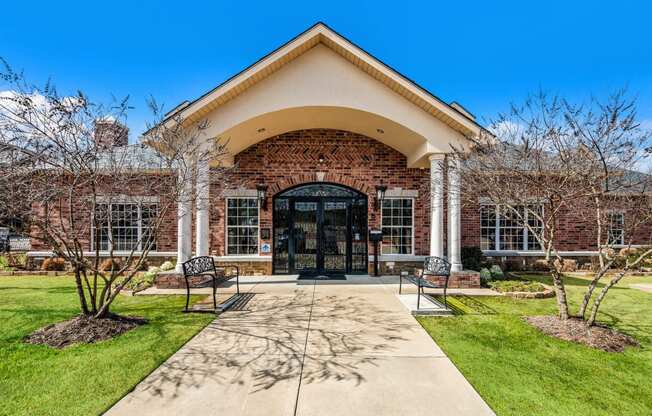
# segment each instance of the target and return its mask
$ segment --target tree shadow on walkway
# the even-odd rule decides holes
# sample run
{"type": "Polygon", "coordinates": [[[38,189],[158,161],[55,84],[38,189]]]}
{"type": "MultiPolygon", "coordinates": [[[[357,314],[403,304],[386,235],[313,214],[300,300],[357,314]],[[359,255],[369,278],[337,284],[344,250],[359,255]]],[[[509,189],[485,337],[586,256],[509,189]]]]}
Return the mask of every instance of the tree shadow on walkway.
{"type": "Polygon", "coordinates": [[[249,294],[249,303],[220,316],[137,387],[157,396],[174,397],[182,390],[202,387],[208,384],[230,387],[249,385],[248,389],[253,392],[271,389],[280,384],[297,381],[301,376],[302,383],[320,382],[325,380],[350,381],[359,384],[365,382],[363,366],[372,366],[382,356],[391,354],[405,338],[406,331],[417,328],[409,315],[387,310],[370,298],[378,295],[367,293],[356,296],[322,296],[313,306],[313,291],[296,289],[292,294],[249,294]]]}

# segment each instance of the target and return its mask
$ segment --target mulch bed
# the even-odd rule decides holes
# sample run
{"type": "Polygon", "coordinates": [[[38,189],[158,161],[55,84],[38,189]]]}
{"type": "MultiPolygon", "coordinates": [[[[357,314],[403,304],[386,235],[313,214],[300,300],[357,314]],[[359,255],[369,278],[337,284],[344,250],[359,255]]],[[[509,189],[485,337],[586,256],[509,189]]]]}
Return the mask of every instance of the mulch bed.
{"type": "Polygon", "coordinates": [[[609,352],[623,352],[626,346],[639,346],[639,343],[633,338],[608,327],[601,325],[595,325],[589,328],[582,319],[572,318],[564,321],[555,316],[534,316],[523,318],[529,323],[544,333],[557,338],[582,344],[609,352]]]}
{"type": "Polygon", "coordinates": [[[83,343],[92,343],[113,338],[148,322],[145,318],[112,315],[106,318],[96,319],[83,316],[79,316],[69,320],[54,324],[49,325],[37,330],[25,338],[25,342],[33,344],[42,344],[57,348],[63,348],[69,345],[83,343]]]}

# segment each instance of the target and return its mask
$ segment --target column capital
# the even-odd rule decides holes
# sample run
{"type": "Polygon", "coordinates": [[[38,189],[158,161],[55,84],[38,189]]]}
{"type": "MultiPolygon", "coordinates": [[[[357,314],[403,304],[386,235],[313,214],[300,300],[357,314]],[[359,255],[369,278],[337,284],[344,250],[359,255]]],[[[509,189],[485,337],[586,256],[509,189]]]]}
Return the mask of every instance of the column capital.
{"type": "Polygon", "coordinates": [[[445,159],[446,155],[446,153],[433,153],[429,155],[428,158],[431,161],[440,161],[445,159]]]}

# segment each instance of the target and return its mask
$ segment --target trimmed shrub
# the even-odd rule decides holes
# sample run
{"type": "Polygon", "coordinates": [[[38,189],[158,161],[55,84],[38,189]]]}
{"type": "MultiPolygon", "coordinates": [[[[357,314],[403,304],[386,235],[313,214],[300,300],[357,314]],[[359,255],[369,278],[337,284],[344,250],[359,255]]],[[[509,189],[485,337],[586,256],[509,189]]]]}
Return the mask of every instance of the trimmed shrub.
{"type": "Polygon", "coordinates": [[[512,259],[505,261],[503,265],[505,270],[506,271],[512,271],[516,272],[524,270],[523,263],[521,260],[515,259],[512,259]]]}
{"type": "Polygon", "coordinates": [[[530,267],[532,271],[543,272],[549,272],[550,268],[547,261],[543,259],[538,259],[533,262],[530,267]]]}
{"type": "Polygon", "coordinates": [[[0,256],[0,271],[10,271],[13,269],[9,264],[9,260],[4,256],[0,256]]]}
{"type": "Polygon", "coordinates": [[[149,273],[153,273],[155,274],[161,271],[159,267],[155,266],[150,266],[147,271],[149,273]]]}
{"type": "Polygon", "coordinates": [[[44,260],[42,266],[41,265],[42,270],[47,271],[65,271],[66,267],[65,259],[62,258],[54,257],[52,258],[48,258],[44,260]]]}
{"type": "Polygon", "coordinates": [[[505,278],[503,271],[499,265],[493,265],[489,271],[490,271],[492,278],[492,280],[501,280],[505,278]]]}
{"type": "Polygon", "coordinates": [[[493,278],[491,273],[489,269],[483,267],[480,271],[480,275],[481,285],[483,286],[487,286],[491,282],[493,278]]]}
{"type": "Polygon", "coordinates": [[[17,269],[23,270],[27,269],[29,259],[26,254],[22,253],[7,253],[7,254],[0,256],[0,270],[11,271],[17,269]]]}
{"type": "Polygon", "coordinates": [[[123,266],[122,262],[120,260],[113,258],[108,258],[103,261],[100,265],[100,270],[105,272],[113,270],[114,272],[120,270],[123,266]]]}
{"type": "MultiPolygon", "coordinates": [[[[152,271],[148,271],[143,273],[138,273],[132,277],[125,287],[125,289],[133,291],[135,293],[146,289],[153,286],[157,273],[152,271]]],[[[124,278],[119,278],[114,282],[114,286],[116,286],[124,281],[124,278]]]]}
{"type": "Polygon", "coordinates": [[[560,263],[559,260],[555,260],[555,266],[562,272],[573,272],[577,271],[577,262],[576,260],[568,259],[563,259],[563,263],[560,263]]]}
{"type": "Polygon", "coordinates": [[[175,264],[171,261],[165,261],[162,265],[161,263],[160,270],[163,271],[167,271],[172,270],[175,268],[175,264]]]}
{"type": "Polygon", "coordinates": [[[486,262],[486,259],[481,249],[477,245],[472,247],[461,247],[461,260],[464,268],[469,270],[480,271],[482,267],[482,264],[486,262]]]}
{"type": "MultiPolygon", "coordinates": [[[[144,259],[140,265],[137,270],[140,271],[144,271],[148,270],[149,266],[147,259],[144,259]]],[[[140,260],[140,258],[136,257],[137,258],[132,258],[130,265],[131,268],[136,268],[136,266],[140,260]]]]}

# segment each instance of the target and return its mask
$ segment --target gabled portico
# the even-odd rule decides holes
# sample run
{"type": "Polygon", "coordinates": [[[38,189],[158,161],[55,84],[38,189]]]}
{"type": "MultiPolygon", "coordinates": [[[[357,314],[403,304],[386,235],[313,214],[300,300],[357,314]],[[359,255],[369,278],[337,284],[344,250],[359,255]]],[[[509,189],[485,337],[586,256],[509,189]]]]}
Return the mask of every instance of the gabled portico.
{"type": "MultiPolygon", "coordinates": [[[[462,269],[460,258],[460,215],[459,179],[450,156],[453,147],[462,148],[468,146],[468,137],[477,135],[481,128],[463,108],[443,102],[359,48],[323,24],[318,24],[192,103],[185,103],[174,112],[189,123],[205,120],[209,122],[207,137],[227,140],[229,159],[221,163],[236,164],[239,171],[246,171],[240,183],[219,188],[219,195],[212,195],[209,164],[201,164],[196,168],[195,251],[197,255],[229,256],[224,247],[216,247],[221,234],[211,223],[210,206],[227,195],[255,195],[256,185],[263,182],[269,187],[268,200],[272,200],[276,192],[298,184],[329,180],[368,194],[370,207],[374,197],[374,184],[389,184],[388,196],[413,195],[411,233],[403,229],[398,239],[409,239],[412,250],[401,240],[397,245],[397,254],[385,254],[387,261],[417,261],[423,255],[447,256],[456,272],[462,269]],[[263,152],[273,138],[276,154],[282,153],[277,143],[284,140],[287,147],[300,146],[301,137],[292,142],[284,139],[294,132],[310,132],[316,129],[332,131],[334,136],[324,139],[329,153],[321,156],[318,141],[311,140],[296,158],[288,158],[288,177],[263,171],[278,162],[263,152]],[[355,143],[372,139],[379,143],[368,155],[355,143]],[[382,166],[390,165],[384,158],[391,158],[392,173],[382,166]],[[447,216],[448,231],[443,230],[445,212],[447,216]],[[248,155],[255,148],[258,161],[248,155]],[[244,165],[246,159],[257,166],[244,165]],[[337,142],[342,133],[347,139],[337,142]],[[406,183],[401,176],[412,178],[406,183]],[[349,156],[350,166],[343,162],[349,156]],[[363,166],[366,159],[370,167],[363,166]]],[[[271,216],[264,207],[259,207],[257,249],[251,260],[262,261],[273,256],[274,238],[264,241],[259,230],[273,227],[271,216]],[[272,244],[271,252],[261,252],[262,244],[272,244]]],[[[191,222],[183,216],[192,209],[187,202],[179,206],[178,265],[190,256],[191,222]]],[[[369,228],[381,226],[382,212],[369,207],[369,228]]],[[[226,236],[220,243],[227,245],[226,236]]]]}

